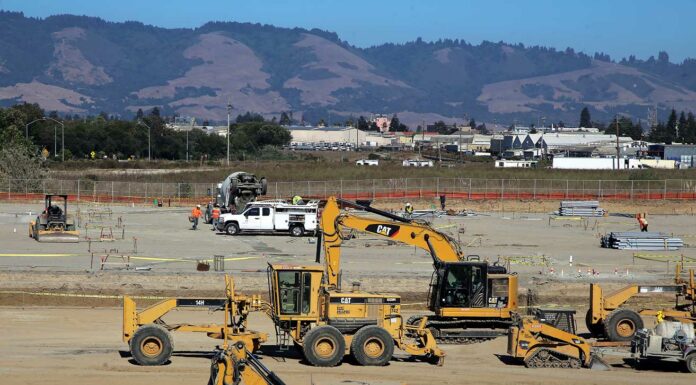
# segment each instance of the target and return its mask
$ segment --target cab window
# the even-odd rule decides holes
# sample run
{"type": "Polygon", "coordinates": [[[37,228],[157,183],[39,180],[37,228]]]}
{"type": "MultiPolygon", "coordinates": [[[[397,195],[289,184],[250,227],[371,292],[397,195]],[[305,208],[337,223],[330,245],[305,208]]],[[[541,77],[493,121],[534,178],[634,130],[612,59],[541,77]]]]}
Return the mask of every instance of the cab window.
{"type": "Polygon", "coordinates": [[[258,216],[260,215],[260,211],[258,207],[254,207],[256,208],[251,208],[245,212],[245,215],[248,216],[258,216]]]}
{"type": "Polygon", "coordinates": [[[262,211],[262,215],[265,216],[270,216],[270,208],[263,208],[262,211]]]}
{"type": "Polygon", "coordinates": [[[278,284],[280,308],[280,313],[288,315],[301,314],[308,314],[310,311],[311,287],[311,274],[307,272],[283,271],[278,271],[278,284]]]}

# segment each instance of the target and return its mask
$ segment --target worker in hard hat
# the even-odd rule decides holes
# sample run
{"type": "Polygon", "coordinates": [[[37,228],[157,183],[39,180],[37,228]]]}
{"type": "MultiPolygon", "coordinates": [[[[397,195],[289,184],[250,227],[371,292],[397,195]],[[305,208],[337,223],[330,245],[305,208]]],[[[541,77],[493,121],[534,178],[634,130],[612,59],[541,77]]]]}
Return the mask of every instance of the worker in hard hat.
{"type": "Polygon", "coordinates": [[[413,207],[410,202],[407,202],[405,205],[405,213],[406,218],[411,218],[414,210],[413,207]]]}
{"type": "Polygon", "coordinates": [[[197,230],[198,223],[200,218],[202,215],[201,208],[201,204],[197,204],[193,209],[189,218],[192,223],[192,228],[193,230],[197,230]]]}
{"type": "Polygon", "coordinates": [[[637,214],[637,218],[641,232],[648,232],[648,222],[646,216],[646,214],[640,215],[642,214],[637,214]]]}
{"type": "Polygon", "coordinates": [[[218,204],[216,202],[213,207],[211,214],[212,222],[212,228],[211,230],[215,231],[218,226],[219,219],[221,214],[221,210],[218,204]]]}
{"type": "Polygon", "coordinates": [[[304,203],[304,202],[301,196],[297,195],[295,195],[292,199],[292,204],[295,205],[300,205],[304,203]]]}

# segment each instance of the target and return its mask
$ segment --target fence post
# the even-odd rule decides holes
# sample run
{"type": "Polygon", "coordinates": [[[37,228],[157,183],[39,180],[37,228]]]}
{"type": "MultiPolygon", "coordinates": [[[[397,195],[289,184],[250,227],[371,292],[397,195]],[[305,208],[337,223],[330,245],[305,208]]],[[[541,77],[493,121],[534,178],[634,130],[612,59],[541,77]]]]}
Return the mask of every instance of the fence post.
{"type": "Polygon", "coordinates": [[[440,178],[438,176],[436,179],[436,196],[437,196],[441,195],[439,193],[439,182],[440,178]]]}
{"type": "Polygon", "coordinates": [[[339,196],[342,200],[343,196],[343,181],[341,178],[340,183],[340,187],[339,196]]]}
{"type": "Polygon", "coordinates": [[[12,179],[8,178],[8,200],[12,199],[11,198],[11,180],[12,179]]]}
{"type": "Polygon", "coordinates": [[[667,179],[665,179],[664,182],[663,196],[663,200],[667,199],[666,198],[667,188],[667,179]]]}
{"type": "Polygon", "coordinates": [[[113,204],[114,200],[114,181],[112,181],[111,184],[111,201],[113,204]]]}
{"type": "Polygon", "coordinates": [[[77,200],[78,204],[80,200],[80,192],[81,194],[80,187],[80,181],[78,178],[77,183],[77,200]]]}
{"type": "Polygon", "coordinates": [[[372,179],[373,183],[372,184],[372,200],[375,200],[376,196],[376,183],[375,179],[372,179]]]}
{"type": "Polygon", "coordinates": [[[469,178],[468,195],[468,200],[471,200],[472,188],[472,178],[469,178]]]}
{"type": "Polygon", "coordinates": [[[43,195],[45,196],[46,194],[46,180],[44,180],[46,179],[42,180],[41,184],[42,184],[43,195]]]}
{"type": "Polygon", "coordinates": [[[631,187],[630,196],[631,200],[634,200],[634,182],[635,181],[631,180],[631,187]]]}
{"type": "Polygon", "coordinates": [[[566,182],[566,186],[565,199],[568,199],[569,187],[569,181],[567,178],[566,182]]]}
{"type": "Polygon", "coordinates": [[[598,182],[598,199],[601,199],[603,194],[602,193],[602,181],[601,178],[598,182]]]}
{"type": "Polygon", "coordinates": [[[533,199],[536,199],[537,180],[538,179],[534,179],[533,192],[533,199]]]}

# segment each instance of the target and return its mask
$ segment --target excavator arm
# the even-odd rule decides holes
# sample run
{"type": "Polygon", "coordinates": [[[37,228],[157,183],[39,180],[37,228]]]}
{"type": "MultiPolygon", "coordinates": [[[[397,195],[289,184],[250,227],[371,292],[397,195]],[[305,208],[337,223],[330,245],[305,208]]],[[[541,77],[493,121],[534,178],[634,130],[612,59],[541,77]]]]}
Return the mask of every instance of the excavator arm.
{"type": "Polygon", "coordinates": [[[397,216],[390,213],[369,207],[359,205],[353,202],[341,200],[331,196],[327,201],[321,216],[321,233],[325,255],[326,267],[329,286],[338,287],[342,239],[341,230],[345,228],[358,230],[379,235],[400,242],[420,248],[429,252],[435,265],[445,262],[457,262],[463,260],[463,255],[458,245],[449,236],[434,229],[428,225],[397,216]],[[352,207],[376,214],[387,219],[369,218],[346,213],[342,213],[339,203],[344,207],[352,207]]]}
{"type": "Polygon", "coordinates": [[[261,361],[246,349],[243,343],[238,342],[225,348],[219,348],[214,351],[211,366],[211,376],[208,385],[285,385],[284,381],[262,364],[261,361]]]}

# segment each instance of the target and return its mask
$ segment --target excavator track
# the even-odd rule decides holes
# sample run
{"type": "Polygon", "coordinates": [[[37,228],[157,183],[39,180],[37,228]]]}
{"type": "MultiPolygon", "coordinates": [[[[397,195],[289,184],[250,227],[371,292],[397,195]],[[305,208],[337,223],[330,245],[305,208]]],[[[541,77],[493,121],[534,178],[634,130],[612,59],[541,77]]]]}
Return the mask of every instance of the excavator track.
{"type": "MultiPolygon", "coordinates": [[[[429,329],[435,338],[438,344],[472,344],[485,342],[506,335],[511,322],[500,320],[451,320],[429,317],[425,327],[429,329]]],[[[418,325],[423,315],[417,315],[409,317],[406,324],[414,327],[418,325]]]]}
{"type": "Polygon", "coordinates": [[[580,359],[557,352],[547,348],[537,348],[531,355],[524,359],[524,363],[527,368],[567,368],[578,369],[582,367],[582,363],[580,359]]]}

